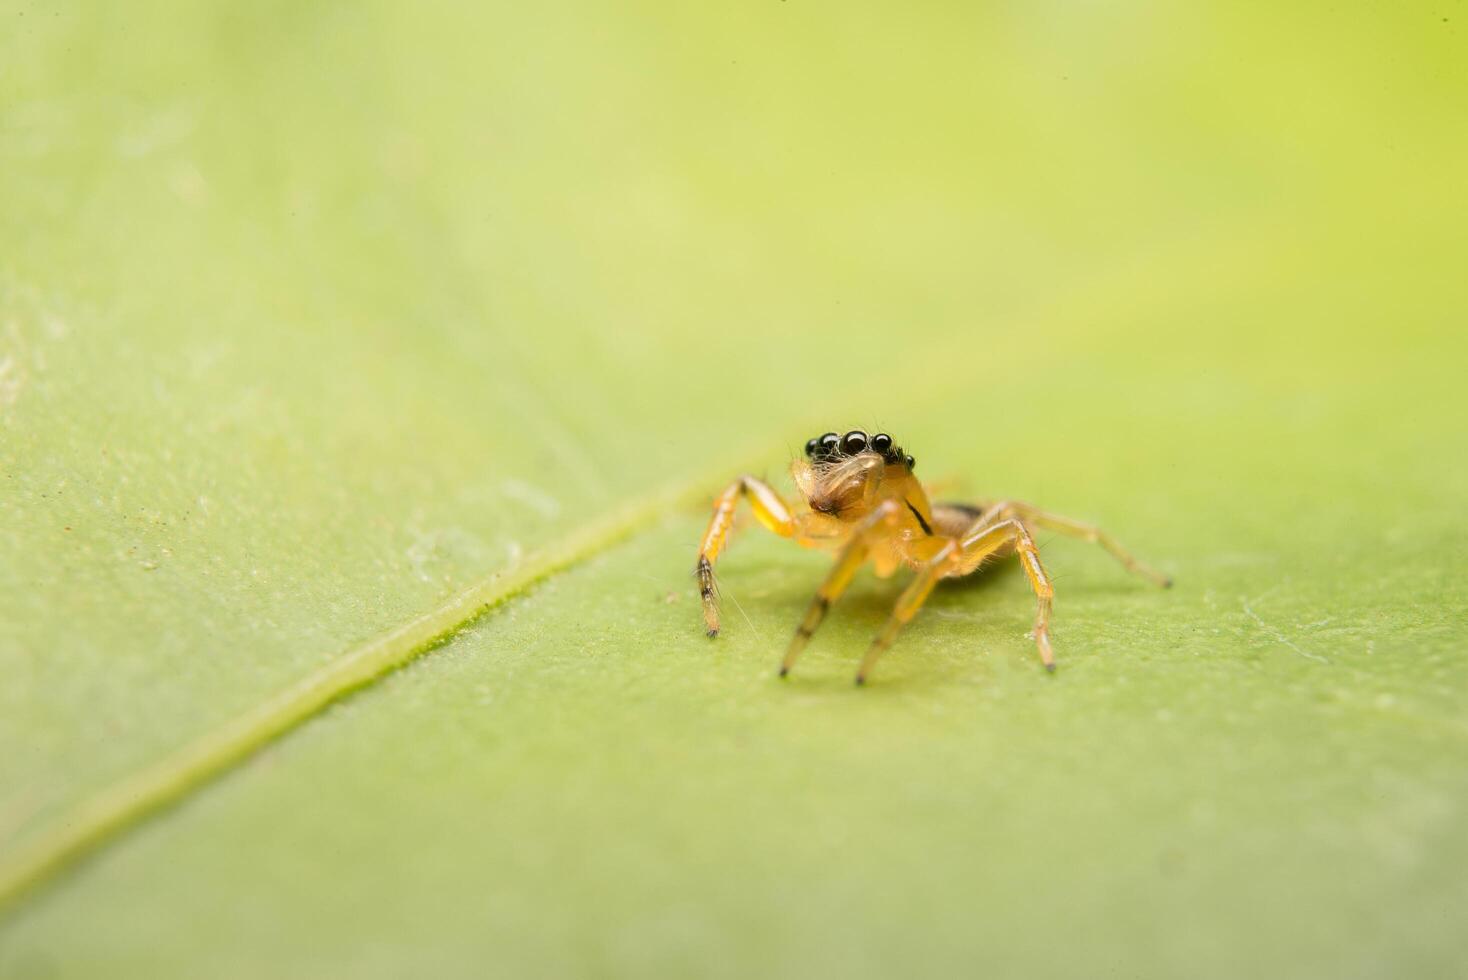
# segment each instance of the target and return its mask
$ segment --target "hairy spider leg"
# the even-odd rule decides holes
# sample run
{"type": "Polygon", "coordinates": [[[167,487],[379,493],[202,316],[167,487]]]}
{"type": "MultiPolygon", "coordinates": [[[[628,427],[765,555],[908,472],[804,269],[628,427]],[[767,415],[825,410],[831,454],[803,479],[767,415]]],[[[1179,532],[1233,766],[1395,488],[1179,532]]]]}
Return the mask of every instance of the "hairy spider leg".
{"type": "Polygon", "coordinates": [[[800,653],[823,620],[829,608],[844,592],[857,571],[869,556],[872,535],[883,525],[892,525],[902,510],[896,500],[888,499],[880,503],[856,528],[823,581],[795,632],[785,653],[779,672],[780,677],[787,676],[800,653]]]}
{"type": "Polygon", "coordinates": [[[864,655],[856,676],[856,684],[864,684],[878,660],[892,644],[899,632],[919,611],[940,578],[963,576],[975,571],[984,561],[1007,547],[1017,553],[1037,599],[1037,609],[1034,636],[1041,659],[1048,670],[1054,670],[1054,657],[1049,638],[1049,622],[1053,603],[1054,589],[1041,563],[1038,550],[1023,522],[1012,517],[992,523],[987,516],[980,518],[961,539],[946,546],[921,567],[917,575],[900,596],[891,615],[864,655]]]}
{"type": "Polygon", "coordinates": [[[744,474],[731,484],[715,501],[714,512],[700,546],[695,572],[699,584],[703,613],[709,638],[717,636],[720,626],[718,604],[714,584],[713,565],[724,546],[733,522],[740,496],[748,498],[755,517],[764,527],[783,537],[793,537],[796,529],[789,505],[774,488],[756,477],[744,474]]]}
{"type": "Polygon", "coordinates": [[[1016,517],[1031,527],[1043,528],[1100,545],[1130,572],[1148,580],[1158,587],[1169,588],[1172,584],[1171,578],[1155,570],[1134,556],[1110,535],[1097,526],[1043,510],[1021,501],[1008,500],[985,505],[985,518],[1016,517]]]}

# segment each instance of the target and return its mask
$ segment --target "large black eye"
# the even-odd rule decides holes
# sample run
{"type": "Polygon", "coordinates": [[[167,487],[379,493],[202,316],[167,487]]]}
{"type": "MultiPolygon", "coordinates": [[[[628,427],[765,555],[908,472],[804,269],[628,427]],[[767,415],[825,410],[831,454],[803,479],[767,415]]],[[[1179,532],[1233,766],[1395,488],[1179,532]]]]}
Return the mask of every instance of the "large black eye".
{"type": "Polygon", "coordinates": [[[836,453],[840,440],[839,436],[834,432],[828,432],[819,437],[819,455],[833,455],[836,453]]]}
{"type": "Polygon", "coordinates": [[[867,434],[860,430],[852,430],[843,436],[841,442],[841,451],[847,455],[856,455],[866,450],[867,446],[867,434]]]}
{"type": "Polygon", "coordinates": [[[886,457],[892,448],[893,444],[892,438],[887,433],[880,433],[872,437],[870,444],[870,448],[874,451],[886,457]]]}
{"type": "Polygon", "coordinates": [[[818,439],[812,438],[805,445],[805,455],[809,457],[813,456],[819,447],[819,443],[818,439]]]}
{"type": "Polygon", "coordinates": [[[913,470],[915,467],[915,460],[913,456],[909,455],[905,459],[906,465],[909,470],[913,470]]]}

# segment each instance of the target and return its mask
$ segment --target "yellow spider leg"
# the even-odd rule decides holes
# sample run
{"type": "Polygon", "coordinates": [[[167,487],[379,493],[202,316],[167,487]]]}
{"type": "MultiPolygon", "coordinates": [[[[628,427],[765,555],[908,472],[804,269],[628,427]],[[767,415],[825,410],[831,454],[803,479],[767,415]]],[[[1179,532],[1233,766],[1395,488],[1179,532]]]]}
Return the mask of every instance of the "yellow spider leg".
{"type": "Polygon", "coordinates": [[[1128,571],[1147,579],[1159,587],[1166,588],[1171,587],[1172,580],[1136,558],[1106,532],[1094,525],[1044,511],[1026,503],[1015,501],[1005,501],[986,514],[986,518],[1008,516],[1018,517],[1031,526],[1046,528],[1070,536],[1098,544],[1120,562],[1128,571]]]}
{"type": "Polygon", "coordinates": [[[901,511],[896,501],[885,500],[858,525],[818,590],[788,646],[779,671],[780,678],[787,676],[798,656],[822,621],[831,604],[842,595],[857,571],[866,560],[870,551],[869,537],[879,525],[892,521],[901,511]]]}
{"type": "Polygon", "coordinates": [[[961,540],[944,548],[927,563],[899,599],[894,611],[865,654],[856,677],[857,684],[864,684],[876,662],[891,645],[904,625],[913,618],[926,600],[941,576],[967,574],[1005,547],[1011,547],[1018,555],[1038,602],[1034,634],[1040,657],[1048,670],[1054,670],[1054,657],[1049,638],[1049,622],[1053,603],[1054,589],[1040,561],[1038,550],[1023,523],[1012,518],[991,524],[981,521],[961,540]]]}
{"type": "Polygon", "coordinates": [[[1005,546],[1012,547],[1017,554],[1037,601],[1037,609],[1034,636],[1041,659],[1048,671],[1055,670],[1053,650],[1049,638],[1049,623],[1053,605],[1054,589],[1040,559],[1039,552],[1024,521],[1011,517],[990,524],[991,516],[987,515],[964,537],[956,574],[966,574],[974,570],[986,559],[1005,546]]]}
{"type": "Polygon", "coordinates": [[[766,483],[752,476],[744,475],[729,486],[715,501],[714,512],[701,543],[695,571],[699,584],[704,619],[709,638],[717,636],[720,626],[718,604],[714,586],[713,565],[724,546],[733,523],[737,504],[741,496],[747,497],[757,520],[770,531],[785,537],[794,536],[795,525],[789,506],[778,493],[766,483]]]}
{"type": "Polygon", "coordinates": [[[857,685],[863,685],[879,657],[889,648],[904,625],[913,618],[931,593],[942,573],[943,566],[952,558],[955,546],[950,542],[949,546],[923,567],[900,596],[891,615],[866,652],[859,667],[855,681],[857,685]]]}

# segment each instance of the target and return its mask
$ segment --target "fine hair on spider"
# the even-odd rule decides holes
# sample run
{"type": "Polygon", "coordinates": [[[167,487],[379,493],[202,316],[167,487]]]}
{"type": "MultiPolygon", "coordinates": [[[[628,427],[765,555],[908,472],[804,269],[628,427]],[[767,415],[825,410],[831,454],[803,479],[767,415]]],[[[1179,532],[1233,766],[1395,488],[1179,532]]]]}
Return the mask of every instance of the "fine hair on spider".
{"type": "Polygon", "coordinates": [[[1011,499],[934,503],[915,475],[916,460],[887,433],[853,429],[840,433],[831,430],[809,440],[789,469],[799,497],[793,505],[765,481],[746,474],[734,480],[715,500],[712,517],[701,542],[695,568],[707,636],[716,637],[720,630],[719,596],[714,584],[714,566],[726,543],[739,501],[746,500],[757,521],[768,530],[806,547],[833,550],[837,556],[788,645],[778,673],[787,677],[799,654],[859,569],[869,562],[878,576],[886,579],[905,566],[915,573],[859,664],[855,683],[865,684],[879,658],[921,608],[940,579],[968,576],[995,559],[1016,556],[1037,599],[1033,637],[1042,663],[1051,672],[1056,668],[1049,627],[1054,595],[1053,581],[1042,564],[1034,536],[1040,528],[1099,544],[1130,571],[1164,588],[1171,580],[1139,561],[1100,528],[1011,499]]]}

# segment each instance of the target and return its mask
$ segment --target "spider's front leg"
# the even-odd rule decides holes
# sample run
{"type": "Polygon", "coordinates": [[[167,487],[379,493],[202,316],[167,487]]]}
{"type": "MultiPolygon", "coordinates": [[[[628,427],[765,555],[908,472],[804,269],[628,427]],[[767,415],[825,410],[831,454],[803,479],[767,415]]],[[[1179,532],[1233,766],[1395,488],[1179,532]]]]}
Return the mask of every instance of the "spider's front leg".
{"type": "Polygon", "coordinates": [[[816,594],[790,642],[779,670],[779,677],[786,677],[799,654],[823,620],[830,606],[845,590],[869,554],[871,537],[880,527],[893,523],[900,513],[900,507],[895,500],[886,500],[879,504],[855,529],[816,594]]]}
{"type": "Polygon", "coordinates": [[[889,619],[867,650],[856,675],[856,684],[864,684],[881,655],[890,647],[903,626],[913,618],[925,602],[941,577],[965,575],[975,570],[986,560],[1007,547],[1017,553],[1037,599],[1037,609],[1034,636],[1040,656],[1047,669],[1053,671],[1055,664],[1049,637],[1049,622],[1054,593],[1053,587],[1040,561],[1038,550],[1023,521],[1012,518],[987,525],[982,518],[963,537],[948,545],[924,565],[900,597],[889,619]]]}
{"type": "Polygon", "coordinates": [[[699,586],[707,635],[712,638],[718,635],[720,624],[717,596],[714,583],[713,565],[724,546],[732,525],[739,498],[747,497],[757,520],[769,530],[784,537],[792,537],[795,532],[795,523],[788,505],[776,490],[760,479],[745,474],[729,486],[716,500],[713,514],[700,546],[695,572],[699,586]]]}

